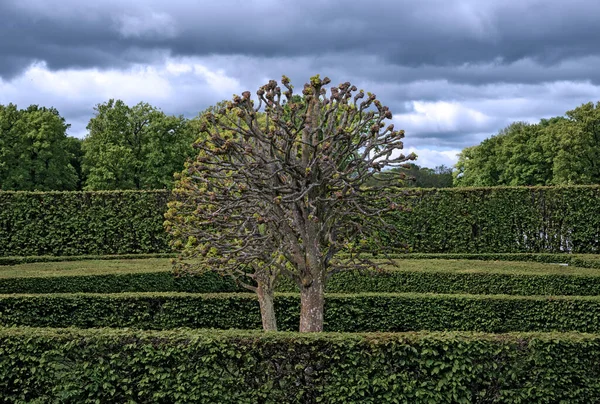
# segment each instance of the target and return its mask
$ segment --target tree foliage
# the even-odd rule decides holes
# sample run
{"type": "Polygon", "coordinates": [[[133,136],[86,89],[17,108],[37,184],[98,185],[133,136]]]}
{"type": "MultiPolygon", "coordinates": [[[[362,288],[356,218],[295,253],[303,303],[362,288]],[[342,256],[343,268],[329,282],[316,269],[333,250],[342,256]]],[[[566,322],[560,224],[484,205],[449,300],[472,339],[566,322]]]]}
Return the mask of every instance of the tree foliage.
{"type": "Polygon", "coordinates": [[[77,189],[79,179],[75,168],[74,139],[68,138],[66,132],[69,127],[56,109],[32,105],[25,109],[19,110],[16,105],[10,104],[6,106],[0,104],[0,190],[72,190],[77,189]]]}
{"type": "Polygon", "coordinates": [[[150,189],[169,188],[173,182],[173,173],[180,171],[186,158],[192,154],[191,145],[195,138],[186,120],[181,116],[169,116],[147,103],[140,103],[132,107],[127,106],[122,100],[111,100],[95,107],[96,114],[90,121],[87,127],[89,133],[83,144],[84,155],[83,172],[87,176],[85,188],[90,189],[150,189]]]}
{"type": "Polygon", "coordinates": [[[537,124],[530,124],[522,122],[513,123],[493,137],[485,140],[479,145],[464,149],[460,154],[455,173],[455,185],[462,186],[532,185],[599,184],[600,182],[600,104],[587,103],[567,112],[565,117],[556,117],[548,120],[543,119],[537,124]]]}
{"type": "MultiPolygon", "coordinates": [[[[363,186],[367,180],[379,178],[384,168],[398,166],[416,157],[400,155],[404,133],[384,124],[392,115],[389,109],[381,104],[374,94],[366,94],[347,82],[327,90],[328,78],[313,77],[304,87],[301,98],[296,96],[288,79],[283,76],[284,92],[274,79],[257,91],[258,105],[251,99],[250,91],[236,97],[217,113],[207,113],[201,131],[205,136],[194,144],[199,154],[187,166],[176,185],[166,224],[184,258],[200,259],[201,266],[232,275],[262,296],[270,296],[276,279],[282,274],[293,280],[301,291],[300,331],[320,331],[323,327],[323,292],[326,281],[332,274],[341,270],[373,265],[359,258],[360,240],[372,235],[372,229],[388,226],[381,216],[386,211],[402,208],[395,202],[394,188],[368,189],[363,186]],[[338,252],[350,252],[350,260],[339,260],[338,252]],[[375,196],[381,201],[377,204],[370,203],[375,196]]],[[[179,265],[184,269],[194,268],[189,260],[179,265]]],[[[266,302],[260,301],[264,326],[266,302]]]]}
{"type": "Polygon", "coordinates": [[[429,188],[445,188],[453,186],[453,172],[452,168],[444,165],[437,166],[434,168],[422,167],[414,163],[410,163],[402,168],[392,168],[391,170],[381,173],[378,180],[372,179],[365,184],[368,186],[380,186],[384,180],[389,184],[399,185],[406,187],[429,188]]]}

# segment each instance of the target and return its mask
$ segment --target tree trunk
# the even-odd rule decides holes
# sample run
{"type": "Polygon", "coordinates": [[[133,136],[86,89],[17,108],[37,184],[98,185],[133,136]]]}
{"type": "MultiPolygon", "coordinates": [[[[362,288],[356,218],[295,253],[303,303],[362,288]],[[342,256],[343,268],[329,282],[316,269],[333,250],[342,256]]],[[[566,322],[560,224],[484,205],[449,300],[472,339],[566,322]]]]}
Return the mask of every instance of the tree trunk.
{"type": "Polygon", "coordinates": [[[300,324],[299,331],[302,332],[323,332],[324,310],[324,283],[321,277],[317,277],[307,286],[301,286],[300,290],[301,304],[300,324]]]}
{"type": "Polygon", "coordinates": [[[277,331],[276,319],[275,315],[274,302],[274,293],[272,288],[270,288],[266,285],[259,282],[257,290],[258,299],[260,307],[261,316],[263,328],[264,331],[277,331]]]}

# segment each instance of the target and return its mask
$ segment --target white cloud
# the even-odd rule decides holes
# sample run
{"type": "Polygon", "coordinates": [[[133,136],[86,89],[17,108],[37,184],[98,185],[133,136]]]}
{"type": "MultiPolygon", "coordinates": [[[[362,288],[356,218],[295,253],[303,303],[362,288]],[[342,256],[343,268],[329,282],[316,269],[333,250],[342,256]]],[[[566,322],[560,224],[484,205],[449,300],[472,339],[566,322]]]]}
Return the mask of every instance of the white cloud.
{"type": "Polygon", "coordinates": [[[488,126],[492,118],[475,109],[467,107],[457,102],[450,102],[444,101],[432,102],[414,101],[411,103],[413,112],[395,115],[393,120],[406,131],[412,133],[434,133],[455,132],[462,129],[471,131],[488,126]]]}
{"type": "Polygon", "coordinates": [[[407,155],[414,152],[418,157],[415,163],[420,166],[423,167],[435,168],[437,166],[444,165],[450,167],[454,166],[458,160],[458,154],[462,151],[458,149],[448,150],[437,150],[425,148],[421,148],[409,147],[403,151],[407,155]]]}
{"type": "Polygon", "coordinates": [[[72,126],[70,133],[79,137],[85,135],[85,126],[93,114],[93,107],[112,98],[121,99],[130,105],[143,101],[158,107],[170,114],[193,116],[207,107],[231,96],[235,92],[241,92],[240,82],[222,70],[208,68],[197,59],[170,59],[154,66],[138,65],[125,70],[73,69],[52,71],[43,63],[34,64],[21,75],[10,81],[3,81],[0,77],[0,104],[14,103],[23,108],[31,104],[56,107],[72,126]]]}

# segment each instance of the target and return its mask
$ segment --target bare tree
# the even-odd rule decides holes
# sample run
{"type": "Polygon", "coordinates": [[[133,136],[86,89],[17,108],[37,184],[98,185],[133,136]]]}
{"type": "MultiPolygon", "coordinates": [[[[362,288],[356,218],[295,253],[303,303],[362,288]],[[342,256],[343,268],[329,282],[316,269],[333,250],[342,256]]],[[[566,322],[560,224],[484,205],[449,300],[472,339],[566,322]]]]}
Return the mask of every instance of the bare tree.
{"type": "Polygon", "coordinates": [[[168,218],[168,224],[186,258],[201,257],[204,266],[233,276],[259,295],[264,326],[275,324],[272,303],[273,287],[279,275],[290,277],[299,286],[301,299],[300,332],[323,330],[324,288],[329,276],[341,270],[371,267],[373,263],[359,255],[361,243],[374,234],[373,229],[388,227],[382,214],[402,207],[397,204],[399,189],[390,188],[388,180],[383,187],[363,187],[366,181],[376,180],[384,168],[399,166],[417,156],[400,154],[404,133],[383,122],[392,118],[390,110],[379,102],[373,94],[366,94],[348,82],[326,90],[329,79],[315,76],[305,85],[301,96],[295,95],[288,78],[284,76],[281,81],[285,89],[284,93],[274,79],[257,91],[258,105],[251,99],[250,91],[237,96],[220,111],[207,114],[202,130],[204,137],[195,144],[198,154],[178,181],[168,218]],[[254,283],[243,282],[250,277],[254,283]]]}

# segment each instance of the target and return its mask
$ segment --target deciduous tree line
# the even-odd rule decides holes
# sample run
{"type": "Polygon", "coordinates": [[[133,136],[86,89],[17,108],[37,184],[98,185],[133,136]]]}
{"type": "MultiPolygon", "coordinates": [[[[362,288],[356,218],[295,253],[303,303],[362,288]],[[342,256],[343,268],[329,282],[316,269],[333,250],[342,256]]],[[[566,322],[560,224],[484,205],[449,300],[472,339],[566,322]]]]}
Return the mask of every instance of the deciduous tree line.
{"type": "Polygon", "coordinates": [[[70,126],[56,109],[33,105],[25,109],[20,109],[14,104],[0,105],[0,190],[71,190],[150,189],[170,188],[173,182],[173,172],[181,171],[185,160],[193,154],[192,144],[196,137],[198,124],[196,119],[187,120],[182,116],[170,116],[145,102],[129,107],[122,100],[112,100],[96,106],[94,115],[87,126],[88,134],[83,140],[66,135],[70,126]]]}
{"type": "MultiPolygon", "coordinates": [[[[173,174],[182,170],[185,160],[194,154],[191,146],[200,134],[198,117],[189,120],[181,116],[171,116],[144,102],[129,107],[122,100],[112,100],[96,106],[94,115],[87,126],[88,133],[84,140],[69,136],[67,132],[70,126],[56,109],[33,105],[25,109],[19,109],[15,104],[0,105],[0,190],[36,190],[40,191],[138,189],[157,189],[172,188],[173,174]]],[[[431,169],[412,164],[405,170],[408,176],[403,185],[423,188],[452,186],[452,168],[442,166],[431,169]]],[[[214,112],[225,103],[219,103],[203,112],[214,112]]]]}
{"type": "Polygon", "coordinates": [[[454,173],[456,186],[537,185],[600,184],[600,102],[594,105],[590,102],[567,112],[566,116],[543,119],[536,125],[518,121],[501,130],[497,135],[485,140],[479,145],[464,149],[461,153],[454,173]]]}

